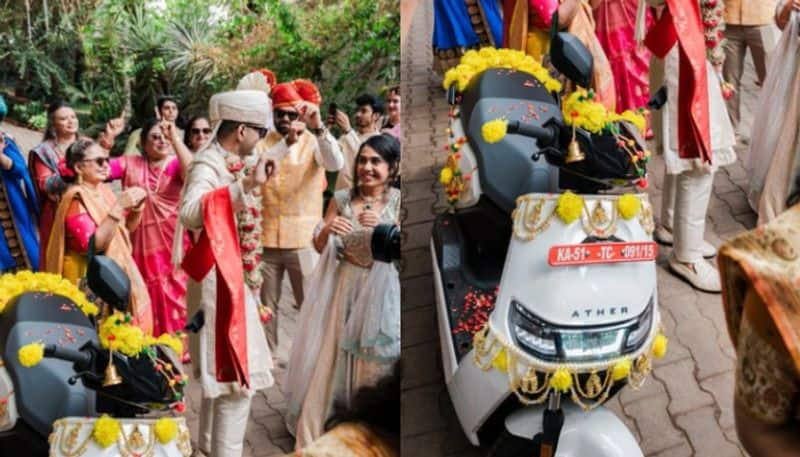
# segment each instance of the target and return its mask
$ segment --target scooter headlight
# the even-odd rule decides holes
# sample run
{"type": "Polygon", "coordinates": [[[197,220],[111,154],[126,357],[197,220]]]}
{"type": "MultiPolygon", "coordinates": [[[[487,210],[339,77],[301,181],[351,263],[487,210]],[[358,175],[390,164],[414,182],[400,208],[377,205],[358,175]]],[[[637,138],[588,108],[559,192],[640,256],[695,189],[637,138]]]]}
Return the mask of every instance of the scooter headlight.
{"type": "Polygon", "coordinates": [[[522,304],[516,301],[512,301],[512,326],[517,343],[524,347],[527,351],[546,359],[554,358],[557,354],[555,335],[553,328],[528,311],[522,304]]]}
{"type": "Polygon", "coordinates": [[[531,312],[523,305],[516,300],[512,300],[511,323],[516,343],[533,356],[543,360],[557,362],[585,362],[612,359],[636,351],[646,341],[652,326],[654,300],[652,296],[644,312],[636,318],[610,325],[581,328],[575,327],[560,327],[546,322],[531,312]]]}

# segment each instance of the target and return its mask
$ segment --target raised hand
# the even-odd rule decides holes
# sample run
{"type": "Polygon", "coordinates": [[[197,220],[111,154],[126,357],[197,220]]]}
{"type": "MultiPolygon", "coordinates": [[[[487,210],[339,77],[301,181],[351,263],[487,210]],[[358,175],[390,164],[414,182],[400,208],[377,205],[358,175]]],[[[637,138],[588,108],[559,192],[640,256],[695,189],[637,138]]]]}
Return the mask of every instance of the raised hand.
{"type": "Polygon", "coordinates": [[[339,110],[336,111],[335,121],[341,130],[345,133],[349,132],[351,130],[351,126],[349,118],[347,114],[339,110]]]}

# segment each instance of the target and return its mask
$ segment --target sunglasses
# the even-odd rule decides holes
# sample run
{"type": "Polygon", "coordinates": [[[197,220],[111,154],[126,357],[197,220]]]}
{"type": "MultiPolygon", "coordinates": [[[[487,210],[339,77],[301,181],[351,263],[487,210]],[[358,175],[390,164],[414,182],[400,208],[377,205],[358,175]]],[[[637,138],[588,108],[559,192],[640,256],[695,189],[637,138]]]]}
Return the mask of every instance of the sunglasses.
{"type": "Polygon", "coordinates": [[[268,132],[268,128],[267,128],[260,126],[256,126],[245,124],[244,124],[246,127],[256,131],[260,139],[262,139],[266,136],[268,132]]]}
{"type": "Polygon", "coordinates": [[[208,135],[211,133],[212,129],[208,128],[202,128],[204,129],[196,128],[192,128],[191,130],[191,134],[196,135],[202,133],[208,135]]]}
{"type": "Polygon", "coordinates": [[[281,119],[285,117],[287,117],[292,121],[297,120],[299,116],[299,112],[295,111],[287,111],[280,109],[274,111],[274,115],[276,119],[281,119]]]}
{"type": "Polygon", "coordinates": [[[94,162],[98,167],[102,167],[108,164],[109,164],[110,159],[107,157],[95,157],[97,158],[84,159],[80,161],[83,162],[94,162]]]}

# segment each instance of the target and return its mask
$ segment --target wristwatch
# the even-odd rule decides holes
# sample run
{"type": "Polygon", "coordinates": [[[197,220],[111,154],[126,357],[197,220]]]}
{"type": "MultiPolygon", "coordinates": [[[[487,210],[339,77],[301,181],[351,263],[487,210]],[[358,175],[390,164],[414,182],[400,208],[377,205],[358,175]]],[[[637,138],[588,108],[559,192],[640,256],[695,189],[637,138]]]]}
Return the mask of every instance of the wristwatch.
{"type": "Polygon", "coordinates": [[[315,136],[319,136],[325,132],[327,128],[323,127],[318,127],[320,128],[309,128],[308,130],[312,132],[315,136]]]}

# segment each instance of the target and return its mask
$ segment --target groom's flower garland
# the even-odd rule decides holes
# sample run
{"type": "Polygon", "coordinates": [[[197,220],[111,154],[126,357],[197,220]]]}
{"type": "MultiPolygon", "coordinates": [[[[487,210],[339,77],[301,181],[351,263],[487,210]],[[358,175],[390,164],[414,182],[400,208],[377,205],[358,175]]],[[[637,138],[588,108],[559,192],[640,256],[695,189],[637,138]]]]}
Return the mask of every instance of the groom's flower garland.
{"type": "MultiPolygon", "coordinates": [[[[242,210],[237,213],[237,228],[243,264],[245,284],[256,292],[261,286],[263,278],[260,266],[261,258],[260,250],[261,246],[261,236],[262,230],[260,209],[258,208],[259,199],[249,204],[242,210]]],[[[239,156],[229,154],[226,158],[226,164],[229,171],[238,179],[242,178],[252,171],[252,166],[246,166],[239,156]]],[[[272,310],[264,304],[259,304],[259,315],[264,324],[272,318],[272,310]]]]}

